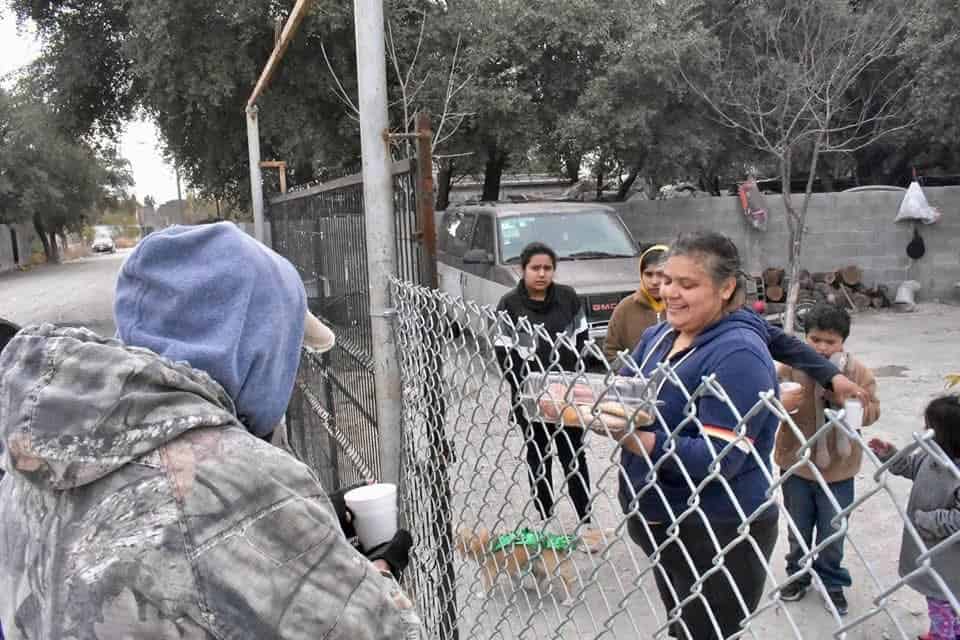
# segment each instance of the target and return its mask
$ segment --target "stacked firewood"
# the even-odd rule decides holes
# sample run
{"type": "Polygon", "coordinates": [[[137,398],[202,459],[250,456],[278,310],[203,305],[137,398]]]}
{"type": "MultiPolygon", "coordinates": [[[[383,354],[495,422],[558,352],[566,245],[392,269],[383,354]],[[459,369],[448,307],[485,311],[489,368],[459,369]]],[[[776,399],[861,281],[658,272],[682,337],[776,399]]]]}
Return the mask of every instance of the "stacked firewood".
{"type": "MultiPolygon", "coordinates": [[[[882,284],[869,288],[863,284],[863,270],[855,265],[849,265],[834,271],[818,272],[803,270],[799,273],[800,288],[799,299],[838,304],[854,311],[863,311],[869,308],[883,308],[891,306],[888,288],[882,284]]],[[[761,275],[767,303],[782,303],[786,302],[787,285],[784,268],[767,268],[761,275]]]]}

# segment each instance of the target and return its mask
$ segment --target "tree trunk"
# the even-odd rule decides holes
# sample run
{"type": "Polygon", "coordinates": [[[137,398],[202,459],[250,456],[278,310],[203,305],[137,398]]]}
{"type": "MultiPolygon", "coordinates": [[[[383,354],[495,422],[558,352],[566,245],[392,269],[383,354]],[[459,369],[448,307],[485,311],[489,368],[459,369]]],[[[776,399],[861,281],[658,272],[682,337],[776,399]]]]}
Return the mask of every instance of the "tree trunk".
{"type": "Polygon", "coordinates": [[[629,193],[639,174],[639,166],[634,166],[630,171],[626,179],[618,190],[617,197],[617,201],[623,201],[628,198],[629,193]]]}
{"type": "Polygon", "coordinates": [[[580,168],[582,157],[579,153],[574,155],[567,157],[564,162],[566,176],[571,182],[572,185],[579,181],[580,168]]]}
{"type": "Polygon", "coordinates": [[[789,271],[789,276],[784,323],[784,331],[791,336],[794,332],[796,311],[800,288],[800,280],[799,275],[800,269],[799,250],[800,244],[799,240],[792,242],[789,271]]]}
{"type": "Polygon", "coordinates": [[[648,176],[644,178],[645,189],[649,200],[656,200],[659,195],[659,185],[655,176],[648,176]]]}
{"type": "Polygon", "coordinates": [[[33,221],[34,228],[42,244],[47,262],[52,262],[54,253],[51,249],[46,230],[41,220],[36,216],[34,216],[33,221]]]}
{"type": "Polygon", "coordinates": [[[782,174],[783,199],[788,220],[790,241],[789,252],[789,276],[784,325],[784,331],[788,334],[793,334],[800,287],[800,262],[805,231],[806,216],[808,212],[824,134],[820,133],[814,144],[811,155],[803,201],[799,214],[794,210],[790,186],[792,179],[792,149],[787,148],[781,161],[782,174]]]}
{"type": "Polygon", "coordinates": [[[598,172],[596,176],[596,201],[602,201],[603,185],[603,172],[598,172]]]}
{"type": "Polygon", "coordinates": [[[495,149],[490,152],[485,166],[485,170],[483,191],[481,199],[485,201],[494,201],[499,200],[502,174],[506,163],[506,158],[495,149]]]}
{"type": "Polygon", "coordinates": [[[52,257],[52,262],[57,263],[61,262],[59,246],[55,232],[49,232],[49,243],[52,254],[48,259],[49,261],[52,257]]]}
{"type": "Polygon", "coordinates": [[[453,160],[439,161],[437,188],[437,197],[435,205],[435,209],[439,211],[445,210],[449,205],[453,171],[453,160]]]}

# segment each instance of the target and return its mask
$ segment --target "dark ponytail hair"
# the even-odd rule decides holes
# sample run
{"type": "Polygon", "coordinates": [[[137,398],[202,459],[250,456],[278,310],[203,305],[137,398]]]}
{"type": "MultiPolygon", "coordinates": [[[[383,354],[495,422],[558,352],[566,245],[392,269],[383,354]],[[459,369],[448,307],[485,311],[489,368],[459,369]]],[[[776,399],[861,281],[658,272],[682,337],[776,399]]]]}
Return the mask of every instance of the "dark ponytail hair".
{"type": "Polygon", "coordinates": [[[952,394],[939,397],[930,402],[925,411],[926,426],[934,431],[936,441],[946,454],[954,459],[960,458],[960,395],[952,394]]]}
{"type": "Polygon", "coordinates": [[[746,280],[741,268],[741,261],[737,247],[728,237],[720,233],[706,231],[681,234],[673,245],[669,255],[674,256],[686,256],[700,259],[704,264],[704,268],[718,287],[731,277],[736,281],[736,287],[729,302],[737,299],[738,295],[744,291],[746,286],[746,280]]]}
{"type": "Polygon", "coordinates": [[[554,250],[544,243],[538,242],[532,242],[525,246],[521,253],[521,267],[524,270],[532,258],[537,255],[547,255],[551,260],[553,267],[556,268],[557,256],[554,250]]]}

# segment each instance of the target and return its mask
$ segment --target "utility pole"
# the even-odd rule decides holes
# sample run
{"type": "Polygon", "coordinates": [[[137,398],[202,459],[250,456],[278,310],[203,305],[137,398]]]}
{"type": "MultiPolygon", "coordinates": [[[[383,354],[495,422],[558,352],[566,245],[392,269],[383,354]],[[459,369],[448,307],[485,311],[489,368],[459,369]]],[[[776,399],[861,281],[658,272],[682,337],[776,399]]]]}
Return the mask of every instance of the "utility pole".
{"type": "Polygon", "coordinates": [[[265,238],[264,219],[264,207],[262,185],[262,178],[260,162],[260,145],[258,115],[258,108],[255,104],[246,106],[246,118],[250,175],[251,187],[251,203],[254,220],[254,236],[258,241],[263,242],[265,238]]]}
{"type": "Polygon", "coordinates": [[[181,186],[180,173],[178,164],[174,163],[175,174],[176,178],[177,196],[179,219],[178,224],[185,224],[184,211],[181,190],[181,186]]]}
{"type": "Polygon", "coordinates": [[[382,481],[399,482],[402,445],[401,432],[401,390],[396,345],[392,322],[394,311],[391,307],[390,277],[396,274],[397,257],[393,200],[393,180],[388,138],[389,131],[383,0],[355,0],[354,7],[358,78],[359,120],[361,136],[362,169],[370,309],[375,381],[375,395],[378,424],[382,481]]]}

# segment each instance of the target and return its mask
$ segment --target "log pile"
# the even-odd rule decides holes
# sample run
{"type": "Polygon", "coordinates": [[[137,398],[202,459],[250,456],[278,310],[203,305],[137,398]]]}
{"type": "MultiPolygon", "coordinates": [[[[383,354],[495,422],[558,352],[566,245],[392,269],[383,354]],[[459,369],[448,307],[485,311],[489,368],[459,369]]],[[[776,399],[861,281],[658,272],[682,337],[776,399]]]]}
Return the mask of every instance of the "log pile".
{"type": "MultiPolygon", "coordinates": [[[[800,291],[798,300],[809,300],[840,305],[854,312],[864,311],[871,308],[878,309],[889,307],[892,303],[887,287],[883,285],[868,288],[863,282],[863,271],[858,265],[848,265],[833,271],[821,272],[810,272],[803,269],[799,274],[800,291]]],[[[756,277],[761,281],[766,303],[785,303],[789,284],[783,268],[768,268],[756,277]]]]}

